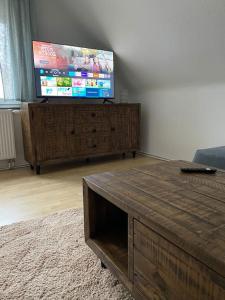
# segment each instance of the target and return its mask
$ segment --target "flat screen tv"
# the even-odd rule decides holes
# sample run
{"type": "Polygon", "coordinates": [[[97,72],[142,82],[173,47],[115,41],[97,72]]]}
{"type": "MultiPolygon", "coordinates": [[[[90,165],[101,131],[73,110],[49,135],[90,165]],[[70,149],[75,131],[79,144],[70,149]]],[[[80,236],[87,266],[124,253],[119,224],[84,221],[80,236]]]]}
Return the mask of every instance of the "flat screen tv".
{"type": "Polygon", "coordinates": [[[52,97],[89,98],[99,99],[99,98],[106,99],[114,98],[114,75],[113,52],[109,51],[93,49],[64,45],[55,44],[41,41],[33,41],[33,48],[34,66],[36,91],[37,97],[47,98],[52,97]]]}

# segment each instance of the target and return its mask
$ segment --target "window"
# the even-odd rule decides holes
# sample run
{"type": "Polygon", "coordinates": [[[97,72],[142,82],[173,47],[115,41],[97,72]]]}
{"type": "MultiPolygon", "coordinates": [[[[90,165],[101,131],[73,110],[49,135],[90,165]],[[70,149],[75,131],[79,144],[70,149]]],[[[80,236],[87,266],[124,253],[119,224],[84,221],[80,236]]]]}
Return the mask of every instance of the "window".
{"type": "Polygon", "coordinates": [[[1,65],[0,67],[0,101],[4,99],[4,92],[2,78],[1,65]]]}
{"type": "Polygon", "coordinates": [[[12,69],[13,64],[11,58],[10,38],[8,26],[2,22],[1,24],[0,22],[0,103],[1,105],[4,100],[4,104],[10,102],[15,102],[15,92],[13,82],[14,77],[13,76],[13,67],[12,69]]]}
{"type": "MultiPolygon", "coordinates": [[[[3,81],[2,80],[2,73],[1,62],[0,64],[0,101],[3,101],[4,97],[3,81]]],[[[0,37],[1,41],[3,41],[5,37],[4,36],[4,25],[2,24],[0,24],[0,37]]],[[[4,47],[0,46],[0,58],[4,57],[3,56],[3,48],[4,47]]]]}
{"type": "Polygon", "coordinates": [[[30,10],[30,1],[26,0],[0,0],[0,105],[19,105],[21,100],[27,101],[33,98],[33,85],[31,41],[30,10]]]}

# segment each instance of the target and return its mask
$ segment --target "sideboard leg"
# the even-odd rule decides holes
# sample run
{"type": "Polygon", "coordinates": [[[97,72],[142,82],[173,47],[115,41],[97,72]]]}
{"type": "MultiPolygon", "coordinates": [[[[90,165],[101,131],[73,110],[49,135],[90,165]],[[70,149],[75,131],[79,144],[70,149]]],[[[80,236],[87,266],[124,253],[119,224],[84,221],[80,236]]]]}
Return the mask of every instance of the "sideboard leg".
{"type": "Polygon", "coordinates": [[[133,151],[132,154],[133,154],[133,158],[137,157],[136,156],[136,151],[133,151]]]}
{"type": "Polygon", "coordinates": [[[90,162],[90,158],[86,158],[86,163],[89,163],[90,162]]]}
{"type": "Polygon", "coordinates": [[[34,170],[34,167],[31,163],[30,165],[30,169],[33,170],[34,170]]]}
{"type": "Polygon", "coordinates": [[[40,165],[36,165],[36,174],[39,175],[40,175],[40,165]]]}
{"type": "Polygon", "coordinates": [[[101,260],[101,268],[106,269],[107,268],[103,262],[101,260]]]}
{"type": "Polygon", "coordinates": [[[125,159],[126,154],[124,153],[122,153],[122,158],[125,159]]]}

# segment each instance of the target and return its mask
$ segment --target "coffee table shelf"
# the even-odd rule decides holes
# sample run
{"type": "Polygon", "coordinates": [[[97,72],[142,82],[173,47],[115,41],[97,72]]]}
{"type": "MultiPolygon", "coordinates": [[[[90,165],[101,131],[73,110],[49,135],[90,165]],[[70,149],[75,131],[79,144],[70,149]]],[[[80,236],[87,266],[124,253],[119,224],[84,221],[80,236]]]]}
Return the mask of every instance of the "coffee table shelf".
{"type": "Polygon", "coordinates": [[[88,239],[91,244],[94,245],[109,258],[116,267],[120,269],[122,273],[128,275],[128,215],[123,211],[93,191],[89,189],[89,194],[92,200],[91,204],[91,209],[90,226],[90,234],[88,239]]]}
{"type": "Polygon", "coordinates": [[[107,234],[107,233],[99,235],[99,236],[93,239],[93,243],[94,241],[98,247],[102,249],[102,250],[122,272],[128,276],[128,248],[124,238],[125,237],[119,236],[114,232],[114,233],[107,234]]]}

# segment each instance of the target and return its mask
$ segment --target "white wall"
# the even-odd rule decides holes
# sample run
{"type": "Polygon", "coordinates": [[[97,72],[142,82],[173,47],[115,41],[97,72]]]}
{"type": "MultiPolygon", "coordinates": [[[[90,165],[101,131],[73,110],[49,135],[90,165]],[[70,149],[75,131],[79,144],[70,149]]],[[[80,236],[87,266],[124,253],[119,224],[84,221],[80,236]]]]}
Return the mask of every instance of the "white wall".
{"type": "Polygon", "coordinates": [[[225,145],[225,84],[223,85],[192,86],[186,87],[150,90],[142,94],[140,98],[142,105],[142,130],[141,128],[142,141],[141,150],[146,153],[170,159],[179,159],[192,160],[196,149],[225,145]]]}

